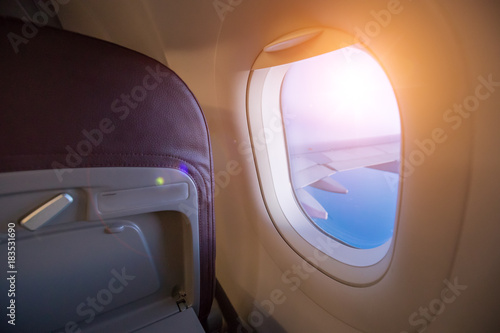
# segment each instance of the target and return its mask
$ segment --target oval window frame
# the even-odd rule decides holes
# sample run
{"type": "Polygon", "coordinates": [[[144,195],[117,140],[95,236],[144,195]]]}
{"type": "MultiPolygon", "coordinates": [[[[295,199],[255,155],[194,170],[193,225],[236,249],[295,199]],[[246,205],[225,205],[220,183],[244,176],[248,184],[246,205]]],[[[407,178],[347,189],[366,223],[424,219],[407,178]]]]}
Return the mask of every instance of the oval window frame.
{"type": "MultiPolygon", "coordinates": [[[[290,180],[290,169],[280,106],[281,92],[281,84],[291,64],[297,61],[333,51],[356,44],[355,38],[343,32],[327,28],[309,28],[296,31],[279,38],[265,47],[256,60],[249,76],[247,95],[247,116],[253,152],[262,193],[269,215],[274,225],[282,237],[294,251],[310,264],[327,275],[341,282],[355,286],[365,286],[373,284],[381,279],[390,265],[394,250],[394,241],[397,236],[402,187],[402,177],[400,177],[397,198],[398,202],[394,224],[394,236],[381,246],[371,249],[358,249],[342,244],[318,228],[304,211],[298,202],[290,180]],[[281,45],[277,50],[273,45],[281,45]]],[[[367,47],[362,47],[380,64],[367,47]]]]}

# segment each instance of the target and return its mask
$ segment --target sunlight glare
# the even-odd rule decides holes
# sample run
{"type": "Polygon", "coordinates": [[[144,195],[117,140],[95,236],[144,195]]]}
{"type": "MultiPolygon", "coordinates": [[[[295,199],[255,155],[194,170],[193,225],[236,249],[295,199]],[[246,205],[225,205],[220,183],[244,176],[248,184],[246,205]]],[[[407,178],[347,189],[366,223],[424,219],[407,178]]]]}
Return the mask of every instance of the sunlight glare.
{"type": "Polygon", "coordinates": [[[299,151],[314,150],[314,146],[329,144],[340,144],[360,140],[396,135],[400,135],[400,126],[399,111],[395,95],[390,82],[382,67],[378,63],[370,54],[353,46],[294,63],[289,69],[283,82],[281,97],[282,108],[284,117],[288,114],[294,115],[294,120],[287,125],[287,135],[290,139],[289,145],[299,151]]]}

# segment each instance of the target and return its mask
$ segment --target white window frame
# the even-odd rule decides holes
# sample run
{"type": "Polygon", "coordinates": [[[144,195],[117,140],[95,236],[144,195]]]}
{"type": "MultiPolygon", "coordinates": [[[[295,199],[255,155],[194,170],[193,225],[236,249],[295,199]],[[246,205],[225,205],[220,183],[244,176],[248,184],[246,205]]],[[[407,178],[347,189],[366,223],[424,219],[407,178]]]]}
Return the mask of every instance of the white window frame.
{"type": "Polygon", "coordinates": [[[348,246],[336,240],[314,224],[298,203],[290,178],[290,169],[283,125],[282,113],[280,108],[281,88],[283,80],[291,63],[270,67],[253,69],[250,73],[247,96],[247,107],[250,135],[262,192],[269,214],[275,226],[284,239],[295,251],[312,265],[331,277],[348,284],[361,286],[373,284],[382,278],[390,264],[394,248],[394,240],[397,230],[401,185],[399,187],[397,212],[393,237],[381,246],[370,249],[359,249],[348,246]]]}

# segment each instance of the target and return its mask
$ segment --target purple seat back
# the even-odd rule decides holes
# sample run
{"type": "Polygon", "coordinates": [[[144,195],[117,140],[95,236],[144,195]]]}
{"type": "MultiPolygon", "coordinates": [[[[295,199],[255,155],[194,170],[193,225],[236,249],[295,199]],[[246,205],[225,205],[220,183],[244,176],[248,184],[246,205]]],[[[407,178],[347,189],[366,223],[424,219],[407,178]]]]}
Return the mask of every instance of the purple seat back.
{"type": "Polygon", "coordinates": [[[0,93],[3,106],[0,115],[1,132],[0,149],[0,172],[53,169],[60,180],[72,173],[65,168],[123,167],[155,167],[179,169],[189,174],[196,185],[198,196],[201,292],[199,317],[202,323],[209,313],[213,297],[215,281],[215,242],[213,200],[213,171],[209,133],[204,116],[196,99],[183,81],[171,70],[149,57],[113,44],[74,33],[50,28],[38,28],[29,36],[23,35],[23,21],[0,19],[0,93]]]}

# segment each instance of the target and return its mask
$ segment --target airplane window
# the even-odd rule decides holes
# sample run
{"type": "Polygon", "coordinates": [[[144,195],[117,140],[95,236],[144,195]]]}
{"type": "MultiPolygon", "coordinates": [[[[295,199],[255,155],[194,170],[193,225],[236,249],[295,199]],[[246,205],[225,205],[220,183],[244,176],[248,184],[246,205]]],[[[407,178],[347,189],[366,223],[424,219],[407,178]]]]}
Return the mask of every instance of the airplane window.
{"type": "Polygon", "coordinates": [[[292,186],[297,200],[314,225],[343,244],[357,249],[372,249],[387,243],[393,235],[398,199],[401,134],[401,125],[398,105],[391,83],[379,63],[366,51],[358,46],[350,46],[335,51],[292,63],[286,72],[281,87],[281,105],[292,186]]]}
{"type": "Polygon", "coordinates": [[[256,59],[249,74],[247,97],[247,114],[251,143],[242,143],[238,148],[243,155],[251,150],[255,159],[261,190],[270,218],[269,222],[279,231],[290,247],[313,265],[333,278],[355,285],[367,285],[381,278],[389,267],[394,250],[394,239],[400,198],[401,124],[399,106],[391,83],[383,68],[372,53],[352,36],[339,30],[320,27],[293,31],[278,38],[264,47],[256,59]]]}

